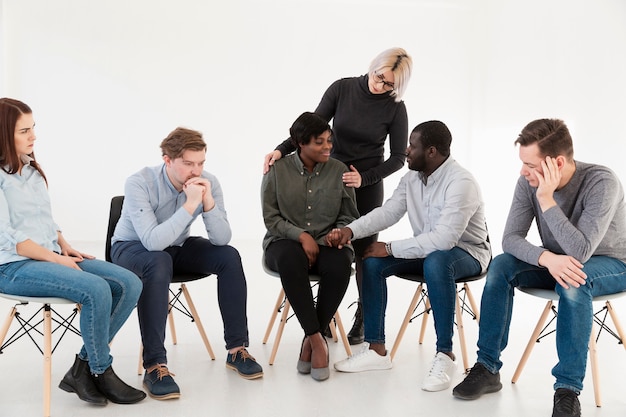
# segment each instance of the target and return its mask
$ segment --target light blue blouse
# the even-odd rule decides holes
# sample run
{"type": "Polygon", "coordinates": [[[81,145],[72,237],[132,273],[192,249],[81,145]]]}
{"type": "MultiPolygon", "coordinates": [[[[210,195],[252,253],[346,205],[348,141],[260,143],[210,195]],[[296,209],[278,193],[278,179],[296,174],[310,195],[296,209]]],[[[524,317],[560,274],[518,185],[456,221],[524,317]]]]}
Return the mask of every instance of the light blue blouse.
{"type": "MultiPolygon", "coordinates": [[[[16,253],[16,245],[29,239],[47,249],[60,253],[60,249],[57,232],[59,228],[52,218],[51,205],[46,183],[44,179],[35,168],[28,164],[22,168],[21,174],[9,174],[0,169],[0,264],[29,259],[16,253]]],[[[30,162],[30,158],[24,161],[30,162]]]]}

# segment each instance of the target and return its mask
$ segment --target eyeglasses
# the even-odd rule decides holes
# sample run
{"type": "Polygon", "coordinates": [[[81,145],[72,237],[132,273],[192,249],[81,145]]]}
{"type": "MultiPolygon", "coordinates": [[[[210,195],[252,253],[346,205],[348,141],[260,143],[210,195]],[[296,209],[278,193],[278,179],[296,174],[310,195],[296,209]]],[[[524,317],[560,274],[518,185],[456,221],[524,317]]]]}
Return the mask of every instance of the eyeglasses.
{"type": "Polygon", "coordinates": [[[383,85],[383,89],[387,91],[392,91],[396,88],[395,87],[394,83],[391,83],[385,80],[384,76],[382,74],[374,73],[374,74],[376,78],[375,82],[378,83],[382,83],[383,85]]]}

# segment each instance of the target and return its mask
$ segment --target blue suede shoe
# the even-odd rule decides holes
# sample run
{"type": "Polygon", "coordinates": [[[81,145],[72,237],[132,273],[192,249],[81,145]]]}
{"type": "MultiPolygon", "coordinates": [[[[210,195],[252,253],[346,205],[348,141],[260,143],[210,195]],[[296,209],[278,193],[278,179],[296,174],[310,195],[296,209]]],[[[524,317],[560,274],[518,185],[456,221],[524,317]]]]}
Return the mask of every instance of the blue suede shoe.
{"type": "Polygon", "coordinates": [[[243,348],[232,354],[228,353],[226,361],[226,367],[231,369],[237,371],[240,376],[246,379],[255,379],[263,376],[263,368],[256,362],[255,358],[251,356],[245,348],[243,348]]]}
{"type": "Polygon", "coordinates": [[[157,364],[147,369],[144,376],[143,384],[149,395],[151,397],[158,400],[176,399],[180,397],[180,389],[172,377],[174,374],[170,373],[166,365],[162,364],[157,364]]]}

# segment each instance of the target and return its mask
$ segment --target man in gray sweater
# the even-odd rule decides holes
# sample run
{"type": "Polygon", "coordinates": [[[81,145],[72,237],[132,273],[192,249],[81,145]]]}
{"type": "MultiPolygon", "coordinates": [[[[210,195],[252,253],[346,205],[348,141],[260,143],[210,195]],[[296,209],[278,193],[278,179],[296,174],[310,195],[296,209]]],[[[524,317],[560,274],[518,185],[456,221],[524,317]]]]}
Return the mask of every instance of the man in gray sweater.
{"type": "Polygon", "coordinates": [[[540,119],[529,123],[522,131],[515,143],[519,145],[519,156],[522,162],[521,174],[515,190],[502,241],[504,253],[496,257],[490,265],[482,297],[477,362],[463,382],[454,388],[453,395],[468,401],[501,389],[499,370],[502,365],[500,355],[507,345],[515,287],[528,287],[552,289],[559,295],[556,343],[559,361],[551,371],[555,379],[553,417],[580,416],[579,394],[582,389],[593,317],[592,297],[626,291],[626,206],[623,188],[615,174],[606,167],[573,160],[573,143],[569,132],[563,121],[554,119],[540,119]],[[537,225],[542,244],[538,246],[529,242],[526,237],[534,219],[537,225]]]}

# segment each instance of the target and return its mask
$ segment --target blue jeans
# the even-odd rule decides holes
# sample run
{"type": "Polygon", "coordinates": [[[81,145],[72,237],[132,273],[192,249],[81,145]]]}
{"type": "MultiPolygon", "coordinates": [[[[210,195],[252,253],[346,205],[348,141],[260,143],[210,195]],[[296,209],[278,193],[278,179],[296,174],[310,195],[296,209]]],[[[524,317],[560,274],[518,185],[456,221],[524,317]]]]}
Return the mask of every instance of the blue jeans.
{"type": "Polygon", "coordinates": [[[571,287],[566,289],[559,285],[545,268],[534,266],[519,260],[512,255],[504,253],[494,258],[490,266],[482,296],[477,360],[493,373],[497,372],[501,367],[500,355],[507,345],[513,305],[514,287],[523,287],[553,289],[559,295],[557,324],[556,329],[556,344],[559,361],[551,371],[556,380],[553,389],[566,388],[579,393],[582,389],[586,368],[588,346],[593,322],[592,297],[626,291],[626,264],[616,259],[603,256],[593,256],[584,265],[583,270],[587,276],[586,283],[578,288],[571,287]]]}
{"type": "Polygon", "coordinates": [[[363,290],[362,303],[364,318],[364,331],[365,341],[371,343],[385,343],[384,323],[387,300],[387,288],[386,277],[403,273],[419,274],[424,276],[433,313],[437,340],[437,352],[451,352],[453,332],[456,296],[456,280],[467,277],[477,275],[481,272],[481,267],[479,262],[465,251],[457,247],[449,250],[433,252],[425,258],[413,259],[404,259],[392,257],[371,257],[364,260],[363,290]]]}
{"type": "Polygon", "coordinates": [[[148,251],[139,241],[117,242],[112,246],[111,253],[112,261],[136,273],[143,282],[143,291],[137,305],[138,316],[144,349],[143,358],[143,366],[147,369],[155,364],[167,364],[166,350],[164,344],[167,317],[169,309],[169,287],[174,273],[197,273],[209,275],[217,274],[217,282],[218,302],[224,326],[224,337],[227,349],[249,345],[246,308],[247,298],[247,286],[240,255],[236,249],[228,245],[216,246],[210,243],[207,239],[199,237],[189,237],[182,246],[169,247],[162,251],[148,251]]]}
{"type": "Polygon", "coordinates": [[[84,344],[78,356],[83,360],[88,360],[91,371],[96,374],[102,374],[112,363],[109,345],[134,308],[141,293],[142,283],[135,274],[123,268],[104,261],[86,259],[78,263],[81,271],[54,263],[32,260],[18,261],[0,265],[0,291],[9,294],[37,297],[58,297],[68,299],[81,305],[80,320],[80,328],[84,344]]]}

